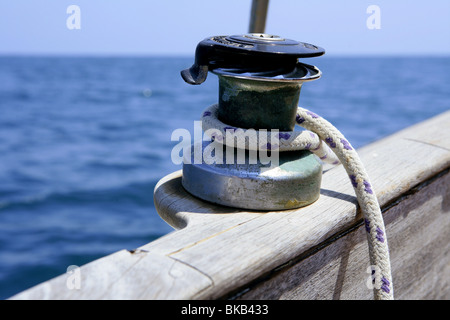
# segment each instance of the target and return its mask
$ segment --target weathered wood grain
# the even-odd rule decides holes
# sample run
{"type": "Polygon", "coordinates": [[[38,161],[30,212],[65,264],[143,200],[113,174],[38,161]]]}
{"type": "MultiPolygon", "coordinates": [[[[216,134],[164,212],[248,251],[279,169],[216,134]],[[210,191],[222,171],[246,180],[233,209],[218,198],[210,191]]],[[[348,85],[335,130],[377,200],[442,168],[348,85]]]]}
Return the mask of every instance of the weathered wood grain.
{"type": "MultiPolygon", "coordinates": [[[[188,194],[181,186],[180,171],[168,176],[159,183],[154,192],[155,205],[162,218],[178,230],[139,248],[138,254],[124,250],[81,267],[81,290],[67,290],[66,274],[16,295],[13,299],[103,299],[115,298],[140,299],[212,299],[226,297],[259,282],[251,291],[241,296],[243,298],[266,294],[274,298],[370,298],[372,293],[358,282],[355,291],[351,280],[367,278],[366,270],[368,265],[367,245],[360,237],[358,229],[353,230],[361,221],[352,187],[342,165],[327,171],[323,176],[321,196],[317,202],[305,208],[274,212],[244,212],[203,202],[188,194]],[[285,294],[263,293],[264,284],[271,288],[272,280],[265,278],[272,275],[280,278],[282,273],[287,280],[285,294]],[[335,285],[322,292],[320,288],[325,286],[320,271],[327,262],[334,278],[327,279],[335,285]],[[306,290],[318,294],[302,296],[293,282],[306,290]],[[302,282],[297,278],[298,270],[302,265],[307,275],[302,282]],[[318,264],[313,263],[313,257],[317,257],[318,264]]],[[[420,200],[399,206],[410,198],[404,198],[412,189],[450,167],[450,132],[442,128],[450,128],[450,111],[439,116],[407,129],[358,150],[382,206],[391,208],[385,213],[388,224],[387,235],[392,252],[392,261],[409,261],[418,256],[400,239],[408,239],[421,242],[421,236],[427,253],[436,245],[434,260],[438,269],[449,264],[448,248],[441,244],[447,240],[441,231],[448,221],[448,214],[442,214],[441,221],[434,217],[426,224],[413,217],[419,216],[426,220],[426,216],[435,217],[439,203],[437,196],[430,193],[431,202],[420,200]],[[420,203],[420,213],[415,213],[415,203],[420,203]],[[390,222],[390,216],[399,216],[390,222]],[[420,235],[413,239],[411,234],[420,235]]],[[[431,271],[428,276],[423,276],[425,289],[419,291],[430,292],[439,287],[438,281],[432,276],[438,274],[431,271]]],[[[395,292],[398,297],[408,296],[419,285],[415,283],[404,287],[400,284],[395,292]]],[[[419,276],[414,273],[416,269],[408,264],[401,267],[405,274],[419,276]]],[[[448,283],[442,282],[437,296],[447,295],[448,283]]],[[[406,276],[395,268],[394,285],[406,276]]],[[[448,207],[448,187],[443,201],[448,207]]],[[[426,254],[419,262],[426,259],[426,254]]]]}
{"type": "Polygon", "coordinates": [[[79,289],[67,284],[74,278],[74,274],[64,274],[52,280],[37,286],[14,297],[16,299],[114,299],[179,299],[196,292],[200,292],[205,288],[212,285],[212,281],[207,276],[175,259],[141,250],[132,251],[122,250],[81,267],[79,273],[79,289]]]}
{"type": "MultiPolygon", "coordinates": [[[[396,299],[450,299],[450,174],[447,172],[411,195],[407,196],[384,212],[384,217],[388,234],[396,299]]],[[[372,291],[367,286],[369,261],[366,236],[364,225],[360,224],[350,231],[324,245],[320,250],[268,276],[265,280],[241,289],[240,299],[372,299],[372,291]]]]}

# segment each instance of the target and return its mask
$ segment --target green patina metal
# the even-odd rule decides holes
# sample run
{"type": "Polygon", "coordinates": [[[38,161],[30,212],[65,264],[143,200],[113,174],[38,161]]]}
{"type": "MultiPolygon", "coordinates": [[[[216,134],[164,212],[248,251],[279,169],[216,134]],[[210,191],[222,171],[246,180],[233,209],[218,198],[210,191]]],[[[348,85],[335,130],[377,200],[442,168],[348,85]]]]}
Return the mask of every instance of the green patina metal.
{"type": "Polygon", "coordinates": [[[300,94],[301,84],[297,83],[287,83],[272,81],[265,81],[244,79],[227,76],[219,76],[219,119],[223,122],[235,127],[259,129],[277,129],[281,131],[293,131],[295,124],[295,118],[300,94]]]}

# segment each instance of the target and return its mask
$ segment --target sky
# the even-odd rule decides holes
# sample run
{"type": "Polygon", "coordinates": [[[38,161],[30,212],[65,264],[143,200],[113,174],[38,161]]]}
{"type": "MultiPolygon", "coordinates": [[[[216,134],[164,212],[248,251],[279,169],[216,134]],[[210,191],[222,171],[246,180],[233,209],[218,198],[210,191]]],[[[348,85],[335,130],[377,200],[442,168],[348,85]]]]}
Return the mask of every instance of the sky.
{"type": "MultiPolygon", "coordinates": [[[[159,55],[192,56],[198,42],[209,36],[247,33],[250,17],[251,0],[61,0],[0,0],[0,55],[31,54],[48,55],[159,55]],[[71,5],[79,6],[79,29],[68,29],[67,21],[74,22],[72,12],[67,13],[67,8],[71,5]]],[[[326,49],[328,55],[441,55],[450,56],[450,0],[306,0],[270,0],[266,28],[267,33],[318,45],[326,49]],[[374,16],[374,11],[366,11],[372,5],[379,7],[379,16],[374,16]],[[368,28],[368,20],[370,26],[377,25],[378,29],[368,28]]]]}

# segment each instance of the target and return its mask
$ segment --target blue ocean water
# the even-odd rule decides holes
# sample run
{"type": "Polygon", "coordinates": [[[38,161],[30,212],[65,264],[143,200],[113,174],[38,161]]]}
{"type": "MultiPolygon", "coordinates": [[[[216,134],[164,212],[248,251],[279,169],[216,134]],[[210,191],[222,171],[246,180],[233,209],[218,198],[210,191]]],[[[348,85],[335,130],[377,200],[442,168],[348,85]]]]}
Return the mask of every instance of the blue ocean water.
{"type": "MultiPolygon", "coordinates": [[[[1,57],[0,62],[0,300],[65,272],[69,265],[80,265],[122,249],[134,249],[173,230],[157,216],[153,201],[153,189],[160,178],[182,167],[171,163],[170,152],[177,142],[171,141],[171,133],[179,127],[193,131],[193,121],[198,119],[205,108],[217,101],[217,78],[212,74],[202,86],[191,86],[184,83],[178,73],[192,64],[192,58],[167,58],[1,57]]],[[[319,67],[323,73],[322,79],[304,85],[300,100],[301,105],[321,115],[337,126],[355,147],[359,147],[411,125],[450,109],[450,58],[339,58],[321,57],[306,61],[319,67]]]]}

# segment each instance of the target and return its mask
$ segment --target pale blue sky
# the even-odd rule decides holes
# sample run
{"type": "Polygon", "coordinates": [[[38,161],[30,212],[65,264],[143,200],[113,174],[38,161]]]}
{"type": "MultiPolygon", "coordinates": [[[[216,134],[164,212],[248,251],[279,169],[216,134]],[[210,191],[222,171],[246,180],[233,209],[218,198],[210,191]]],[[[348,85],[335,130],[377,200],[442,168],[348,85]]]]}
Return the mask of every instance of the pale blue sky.
{"type": "MultiPolygon", "coordinates": [[[[197,43],[208,36],[246,33],[248,28],[251,0],[23,0],[0,0],[0,54],[16,54],[151,55],[193,55],[197,43]],[[67,7],[73,3],[81,8],[81,30],[70,30],[66,27],[67,7]]],[[[364,55],[450,55],[450,0],[308,0],[270,0],[266,32],[301,41],[308,42],[324,47],[329,55],[359,54],[364,55]],[[365,24],[369,15],[365,12],[369,5],[378,5],[381,10],[381,30],[369,30],[365,24]]]]}

